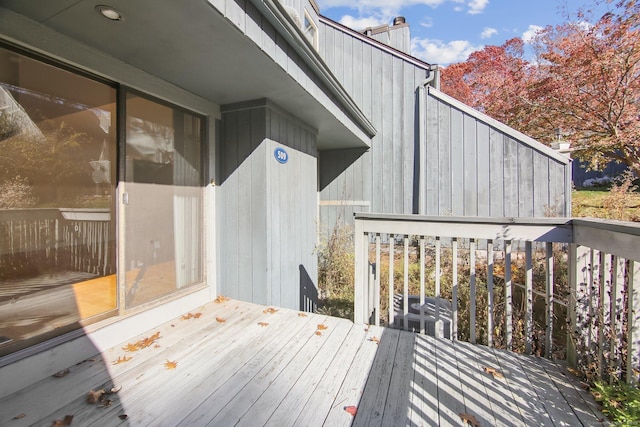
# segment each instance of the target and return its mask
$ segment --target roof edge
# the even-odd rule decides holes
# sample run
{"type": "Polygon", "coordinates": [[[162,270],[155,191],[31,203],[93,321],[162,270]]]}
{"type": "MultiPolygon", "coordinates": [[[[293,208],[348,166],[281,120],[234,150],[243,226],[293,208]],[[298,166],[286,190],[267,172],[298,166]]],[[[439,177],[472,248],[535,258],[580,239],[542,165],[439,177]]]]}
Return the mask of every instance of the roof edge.
{"type": "Polygon", "coordinates": [[[422,68],[426,71],[430,71],[435,64],[429,64],[411,55],[394,48],[386,44],[365,35],[357,31],[345,26],[322,15],[319,15],[319,20],[323,23],[332,27],[337,30],[345,32],[366,43],[376,47],[392,55],[400,58],[420,68],[422,68]]]}
{"type": "Polygon", "coordinates": [[[571,158],[562,154],[527,135],[510,127],[507,125],[481,112],[428,85],[428,94],[433,96],[446,103],[451,105],[467,114],[480,120],[508,135],[520,141],[534,149],[564,164],[570,164],[571,158]]]}
{"type": "Polygon", "coordinates": [[[304,36],[301,30],[292,23],[282,5],[273,0],[250,0],[255,6],[286,40],[329,89],[330,93],[336,98],[345,111],[366,134],[370,138],[376,135],[377,131],[371,122],[364,114],[330,70],[318,53],[304,36]]]}

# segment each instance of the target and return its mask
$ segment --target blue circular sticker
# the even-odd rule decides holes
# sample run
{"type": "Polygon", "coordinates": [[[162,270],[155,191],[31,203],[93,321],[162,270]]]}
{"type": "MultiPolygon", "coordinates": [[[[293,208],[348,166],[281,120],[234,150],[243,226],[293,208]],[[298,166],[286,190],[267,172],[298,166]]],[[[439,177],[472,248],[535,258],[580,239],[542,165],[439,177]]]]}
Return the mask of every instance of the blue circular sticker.
{"type": "Polygon", "coordinates": [[[286,150],[282,148],[279,147],[275,149],[274,154],[275,158],[279,163],[283,164],[287,163],[288,159],[288,154],[286,150]]]}

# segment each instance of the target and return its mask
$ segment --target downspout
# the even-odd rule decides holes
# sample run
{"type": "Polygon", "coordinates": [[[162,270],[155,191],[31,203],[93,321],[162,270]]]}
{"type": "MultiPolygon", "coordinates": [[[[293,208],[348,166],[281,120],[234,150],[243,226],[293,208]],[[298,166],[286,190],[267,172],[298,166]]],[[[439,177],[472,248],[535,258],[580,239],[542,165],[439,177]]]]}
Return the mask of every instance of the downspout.
{"type": "MultiPolygon", "coordinates": [[[[418,104],[419,120],[419,125],[418,129],[419,133],[419,161],[418,210],[418,214],[422,215],[426,215],[426,165],[426,125],[427,103],[427,95],[428,87],[436,79],[438,66],[433,64],[427,71],[428,73],[426,79],[421,82],[418,87],[419,95],[418,104]]],[[[436,80],[435,84],[439,87],[439,82],[436,80]]]]}

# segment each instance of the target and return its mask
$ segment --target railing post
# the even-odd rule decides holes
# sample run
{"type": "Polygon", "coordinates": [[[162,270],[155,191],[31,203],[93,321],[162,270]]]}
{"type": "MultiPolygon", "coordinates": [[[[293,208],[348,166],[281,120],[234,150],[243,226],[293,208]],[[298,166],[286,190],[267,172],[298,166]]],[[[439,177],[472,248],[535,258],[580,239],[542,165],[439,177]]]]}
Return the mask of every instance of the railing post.
{"type": "Polygon", "coordinates": [[[368,278],[368,273],[367,240],[364,233],[364,221],[356,218],[355,221],[355,237],[354,235],[355,251],[354,304],[354,323],[361,324],[367,322],[367,316],[365,306],[367,302],[365,297],[368,278]]]}

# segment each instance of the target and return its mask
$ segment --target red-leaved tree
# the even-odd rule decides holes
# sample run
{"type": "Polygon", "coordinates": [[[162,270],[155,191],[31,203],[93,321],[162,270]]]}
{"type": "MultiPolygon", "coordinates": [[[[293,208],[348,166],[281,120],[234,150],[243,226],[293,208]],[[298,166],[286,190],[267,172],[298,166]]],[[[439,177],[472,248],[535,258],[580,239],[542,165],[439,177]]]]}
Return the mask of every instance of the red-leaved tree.
{"type": "Polygon", "coordinates": [[[613,159],[627,165],[640,177],[640,6],[636,0],[600,0],[597,4],[609,7],[610,11],[598,19],[589,19],[588,11],[579,13],[573,21],[542,30],[534,40],[535,60],[525,61],[522,51],[522,41],[518,39],[510,40],[500,47],[490,46],[472,54],[466,62],[449,66],[442,73],[442,88],[444,92],[543,142],[551,141],[557,128],[562,129],[565,137],[576,150],[577,157],[589,161],[595,168],[613,159]]]}

